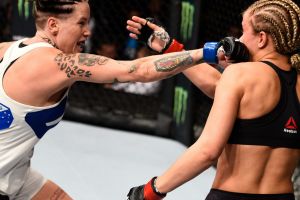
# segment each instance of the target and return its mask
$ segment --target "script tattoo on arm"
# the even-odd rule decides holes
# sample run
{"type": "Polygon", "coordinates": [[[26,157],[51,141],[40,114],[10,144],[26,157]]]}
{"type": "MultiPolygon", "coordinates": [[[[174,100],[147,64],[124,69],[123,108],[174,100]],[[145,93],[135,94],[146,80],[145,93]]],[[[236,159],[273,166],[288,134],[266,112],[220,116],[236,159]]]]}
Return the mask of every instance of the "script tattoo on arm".
{"type": "Polygon", "coordinates": [[[192,64],[193,62],[193,58],[191,57],[189,52],[187,52],[182,54],[181,54],[163,58],[158,60],[154,62],[156,69],[156,71],[163,72],[169,72],[174,70],[180,67],[184,67],[192,64]]]}
{"type": "Polygon", "coordinates": [[[74,77],[76,76],[89,78],[92,75],[90,71],[80,68],[76,63],[76,58],[75,54],[71,54],[67,55],[68,54],[59,53],[55,58],[55,62],[57,63],[60,68],[60,70],[66,73],[68,78],[74,77]]]}

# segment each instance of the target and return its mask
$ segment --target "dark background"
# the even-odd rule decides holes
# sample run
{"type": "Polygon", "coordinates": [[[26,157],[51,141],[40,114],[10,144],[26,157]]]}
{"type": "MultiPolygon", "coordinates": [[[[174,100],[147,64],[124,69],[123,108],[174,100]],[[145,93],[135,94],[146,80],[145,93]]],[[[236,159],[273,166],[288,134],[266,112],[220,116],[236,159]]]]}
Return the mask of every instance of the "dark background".
{"type": "MultiPolygon", "coordinates": [[[[133,131],[140,133],[172,138],[188,145],[192,144],[201,133],[211,106],[212,100],[207,97],[187,80],[184,75],[180,74],[160,83],[160,89],[152,94],[135,94],[120,90],[115,90],[102,84],[82,83],[77,83],[71,88],[65,119],[102,126],[133,131]]],[[[138,50],[143,47],[141,44],[130,41],[125,27],[127,19],[134,14],[144,17],[154,17],[161,22],[171,35],[184,43],[187,50],[201,47],[206,41],[217,41],[226,36],[231,35],[239,36],[241,27],[241,14],[254,0],[233,0],[229,1],[213,0],[184,0],[126,0],[103,0],[99,1],[90,0],[92,18],[91,23],[93,33],[88,43],[85,51],[92,53],[103,52],[108,49],[98,50],[106,45],[113,45],[114,54],[107,54],[115,59],[133,59],[137,57],[138,50]]],[[[31,5],[20,5],[19,0],[0,0],[0,42],[19,39],[19,38],[33,36],[35,31],[33,19],[31,15],[31,5]]],[[[299,6],[299,0],[295,1],[299,6]]]]}

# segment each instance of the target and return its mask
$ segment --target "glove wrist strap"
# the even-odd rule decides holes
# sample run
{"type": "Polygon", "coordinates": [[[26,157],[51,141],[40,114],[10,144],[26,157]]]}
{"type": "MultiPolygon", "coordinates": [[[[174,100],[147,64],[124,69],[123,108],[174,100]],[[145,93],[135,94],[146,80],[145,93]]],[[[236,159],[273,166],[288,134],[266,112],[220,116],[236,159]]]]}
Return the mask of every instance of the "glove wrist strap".
{"type": "MultiPolygon", "coordinates": [[[[145,186],[144,189],[144,196],[147,197],[152,200],[159,200],[163,199],[166,195],[166,193],[163,193],[159,192],[155,186],[155,181],[157,177],[152,178],[145,186]]],[[[147,199],[149,199],[147,198],[145,198],[147,199]]]]}
{"type": "Polygon", "coordinates": [[[180,43],[174,39],[172,39],[172,42],[171,42],[162,50],[163,54],[168,53],[175,52],[179,52],[183,50],[184,49],[184,45],[180,43]]]}

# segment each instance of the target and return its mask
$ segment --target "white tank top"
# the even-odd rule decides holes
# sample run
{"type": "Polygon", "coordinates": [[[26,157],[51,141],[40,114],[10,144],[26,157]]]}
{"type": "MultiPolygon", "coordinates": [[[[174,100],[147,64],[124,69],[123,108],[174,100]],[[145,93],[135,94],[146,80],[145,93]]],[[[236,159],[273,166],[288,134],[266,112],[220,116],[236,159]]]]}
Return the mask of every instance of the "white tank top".
{"type": "Polygon", "coordinates": [[[53,105],[44,107],[37,107],[23,104],[18,102],[7,96],[3,88],[3,78],[6,71],[16,59],[36,48],[45,47],[53,47],[49,44],[44,42],[32,44],[21,48],[20,45],[24,39],[15,42],[8,48],[4,55],[3,59],[0,63],[0,192],[9,195],[16,193],[22,187],[30,166],[30,160],[33,154],[33,150],[35,145],[44,134],[51,128],[58,124],[62,118],[64,113],[67,96],[67,92],[59,102],[53,105]]]}

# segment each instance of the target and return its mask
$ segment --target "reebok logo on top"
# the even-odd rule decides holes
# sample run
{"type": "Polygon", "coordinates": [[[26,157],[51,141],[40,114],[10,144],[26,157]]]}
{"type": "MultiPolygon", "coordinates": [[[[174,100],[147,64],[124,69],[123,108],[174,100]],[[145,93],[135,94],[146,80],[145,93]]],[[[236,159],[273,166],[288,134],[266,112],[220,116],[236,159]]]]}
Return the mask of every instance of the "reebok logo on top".
{"type": "Polygon", "coordinates": [[[286,133],[291,133],[295,134],[294,133],[296,134],[298,132],[297,130],[298,128],[296,123],[293,117],[290,117],[286,123],[284,129],[282,130],[286,133]]]}

